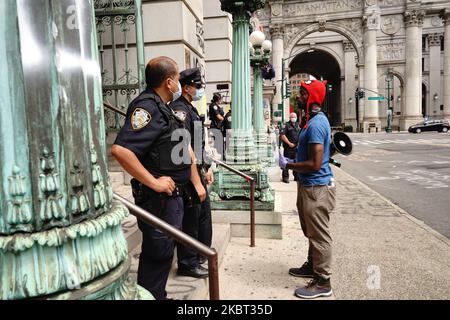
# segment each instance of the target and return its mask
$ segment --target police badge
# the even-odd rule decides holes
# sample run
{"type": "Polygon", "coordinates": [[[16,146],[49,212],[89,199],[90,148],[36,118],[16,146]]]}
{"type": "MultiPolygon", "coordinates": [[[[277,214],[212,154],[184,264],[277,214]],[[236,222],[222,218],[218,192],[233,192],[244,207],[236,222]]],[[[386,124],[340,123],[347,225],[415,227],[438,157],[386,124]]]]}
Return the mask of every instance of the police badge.
{"type": "Polygon", "coordinates": [[[152,118],[150,113],[149,112],[145,110],[140,108],[136,108],[132,115],[131,120],[131,122],[133,130],[139,130],[145,127],[150,123],[152,118]]]}

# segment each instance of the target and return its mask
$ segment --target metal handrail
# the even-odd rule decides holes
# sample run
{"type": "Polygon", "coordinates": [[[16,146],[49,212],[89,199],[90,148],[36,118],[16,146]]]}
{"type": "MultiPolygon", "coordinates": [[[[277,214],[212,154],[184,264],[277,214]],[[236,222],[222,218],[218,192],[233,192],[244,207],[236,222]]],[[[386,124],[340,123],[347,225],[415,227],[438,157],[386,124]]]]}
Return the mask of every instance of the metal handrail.
{"type": "Polygon", "coordinates": [[[124,112],[120,110],[115,107],[114,107],[110,104],[106,102],[103,102],[104,107],[105,107],[110,110],[123,116],[126,117],[127,114],[124,112]]]}
{"type": "Polygon", "coordinates": [[[119,195],[114,193],[113,198],[121,202],[129,209],[130,213],[137,217],[141,221],[154,227],[173,238],[178,242],[207,257],[208,261],[209,287],[210,300],[220,300],[219,291],[218,257],[216,250],[205,245],[181,231],[150,213],[129,201],[119,195]]]}
{"type": "Polygon", "coordinates": [[[214,158],[214,157],[208,153],[207,158],[219,165],[232,172],[240,176],[245,179],[250,185],[250,243],[250,247],[255,247],[255,194],[256,184],[255,179],[248,175],[247,175],[240,171],[219,160],[214,158]]]}

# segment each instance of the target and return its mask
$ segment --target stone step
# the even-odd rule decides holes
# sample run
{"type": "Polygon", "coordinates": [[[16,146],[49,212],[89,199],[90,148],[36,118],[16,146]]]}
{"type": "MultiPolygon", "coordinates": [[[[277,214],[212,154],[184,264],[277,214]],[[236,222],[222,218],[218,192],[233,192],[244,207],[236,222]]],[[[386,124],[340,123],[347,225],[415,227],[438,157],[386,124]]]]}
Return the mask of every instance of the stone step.
{"type": "MultiPolygon", "coordinates": [[[[280,194],[276,194],[273,206],[275,210],[269,211],[258,210],[256,204],[255,217],[255,238],[272,239],[282,239],[282,206],[280,194]]],[[[237,237],[250,238],[250,211],[246,210],[238,209],[239,207],[248,209],[248,201],[236,201],[235,210],[212,210],[212,219],[213,223],[226,223],[230,224],[231,232],[231,237],[237,237]]]]}
{"type": "MultiPolygon", "coordinates": [[[[209,298],[209,292],[208,279],[199,279],[177,275],[176,273],[177,269],[176,254],[175,255],[166,288],[169,297],[179,300],[204,300],[209,298]]],[[[219,270],[224,255],[231,238],[230,226],[227,224],[213,224],[213,240],[212,247],[215,248],[218,254],[219,262],[219,270]]],[[[132,259],[132,265],[130,274],[135,280],[137,277],[137,272],[139,255],[141,250],[140,244],[129,253],[132,259]]],[[[219,275],[219,282],[220,280],[220,273],[219,275]]]]}

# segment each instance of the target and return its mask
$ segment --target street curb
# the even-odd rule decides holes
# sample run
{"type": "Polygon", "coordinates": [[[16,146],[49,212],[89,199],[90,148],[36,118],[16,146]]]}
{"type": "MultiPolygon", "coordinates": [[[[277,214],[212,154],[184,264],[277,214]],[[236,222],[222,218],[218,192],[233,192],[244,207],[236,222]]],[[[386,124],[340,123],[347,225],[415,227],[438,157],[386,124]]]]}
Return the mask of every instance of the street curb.
{"type": "Polygon", "coordinates": [[[398,206],[385,197],[374,190],[359,180],[343,170],[339,168],[335,167],[334,170],[337,170],[347,177],[363,187],[368,190],[372,192],[384,201],[388,203],[397,210],[405,217],[418,226],[432,235],[445,244],[450,247],[450,240],[431,227],[425,224],[425,222],[414,217],[403,209],[398,206]]]}

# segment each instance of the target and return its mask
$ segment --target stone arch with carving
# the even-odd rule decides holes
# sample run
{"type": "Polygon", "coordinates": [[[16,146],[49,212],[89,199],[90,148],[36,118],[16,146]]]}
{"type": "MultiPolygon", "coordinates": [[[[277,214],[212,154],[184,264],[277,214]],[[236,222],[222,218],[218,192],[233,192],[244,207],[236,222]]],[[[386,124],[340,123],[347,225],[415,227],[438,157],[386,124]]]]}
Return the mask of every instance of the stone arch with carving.
{"type": "MultiPolygon", "coordinates": [[[[330,48],[326,46],[318,45],[316,44],[314,47],[315,50],[319,50],[327,53],[335,59],[339,66],[342,75],[344,72],[344,64],[341,57],[340,58],[339,54],[330,48]]],[[[295,59],[295,57],[299,56],[302,54],[307,52],[310,48],[309,47],[307,48],[299,49],[292,54],[296,56],[291,60],[290,59],[289,66],[295,59]]]]}
{"type": "MultiPolygon", "coordinates": [[[[357,54],[359,64],[364,64],[364,56],[362,48],[363,44],[355,33],[347,27],[335,22],[327,22],[325,25],[325,31],[333,31],[340,34],[346,38],[352,43],[354,47],[357,54]]],[[[293,51],[296,45],[304,38],[310,34],[315,32],[319,32],[323,27],[317,22],[306,27],[300,30],[298,34],[294,36],[284,51],[284,57],[290,57],[293,53],[293,51]]]]}

